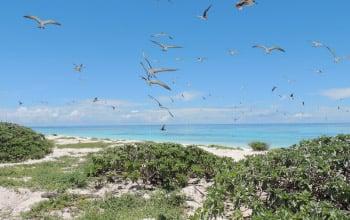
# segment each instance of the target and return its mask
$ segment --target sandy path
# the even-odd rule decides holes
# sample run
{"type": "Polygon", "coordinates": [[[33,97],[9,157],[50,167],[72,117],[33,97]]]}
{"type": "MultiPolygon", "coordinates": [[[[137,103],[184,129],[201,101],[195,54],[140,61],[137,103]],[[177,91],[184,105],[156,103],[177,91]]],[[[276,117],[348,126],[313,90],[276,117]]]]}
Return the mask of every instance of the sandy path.
{"type": "Polygon", "coordinates": [[[248,150],[224,149],[213,148],[201,146],[202,149],[216,155],[220,157],[229,157],[237,161],[244,159],[245,159],[246,156],[262,154],[264,154],[267,152],[257,152],[249,150],[248,150]]]}
{"type": "Polygon", "coordinates": [[[40,196],[45,192],[33,192],[28,189],[8,189],[0,186],[0,219],[21,219],[19,216],[21,212],[25,211],[29,211],[32,206],[37,203],[46,200],[48,200],[40,196]]]}

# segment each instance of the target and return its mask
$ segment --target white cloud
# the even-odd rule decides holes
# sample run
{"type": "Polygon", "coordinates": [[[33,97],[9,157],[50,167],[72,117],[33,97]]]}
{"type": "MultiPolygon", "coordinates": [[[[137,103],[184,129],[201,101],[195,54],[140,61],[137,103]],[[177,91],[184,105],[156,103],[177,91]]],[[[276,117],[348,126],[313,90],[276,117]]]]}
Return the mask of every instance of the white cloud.
{"type": "Polygon", "coordinates": [[[173,107],[169,110],[175,115],[175,119],[171,117],[166,110],[160,109],[153,105],[147,105],[121,100],[110,100],[94,103],[90,100],[84,100],[71,105],[53,106],[26,106],[13,109],[0,109],[0,120],[14,122],[22,124],[38,126],[55,125],[102,125],[125,124],[142,124],[179,123],[183,124],[192,123],[265,123],[292,122],[324,122],[326,117],[328,121],[343,122],[349,121],[350,117],[349,112],[350,108],[343,106],[340,111],[335,107],[323,107],[305,112],[295,111],[284,109],[279,106],[268,106],[264,107],[239,105],[234,107],[173,107]],[[116,105],[117,109],[113,110],[110,105],[116,105]]]}
{"type": "Polygon", "coordinates": [[[350,88],[334,88],[332,89],[326,90],[321,93],[322,95],[334,100],[338,100],[343,99],[350,98],[350,88]]]}

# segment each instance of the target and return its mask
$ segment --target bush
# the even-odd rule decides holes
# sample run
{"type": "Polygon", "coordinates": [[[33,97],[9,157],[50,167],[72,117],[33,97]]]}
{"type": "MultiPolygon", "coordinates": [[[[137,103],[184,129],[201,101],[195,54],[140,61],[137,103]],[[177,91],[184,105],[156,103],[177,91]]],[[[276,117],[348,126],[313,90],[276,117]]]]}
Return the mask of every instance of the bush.
{"type": "Polygon", "coordinates": [[[107,176],[113,180],[113,176],[126,178],[134,181],[141,180],[145,183],[151,184],[155,186],[159,186],[165,189],[170,190],[180,187],[186,186],[189,178],[201,178],[212,179],[220,169],[230,166],[234,163],[229,159],[222,159],[199,148],[191,146],[185,148],[181,145],[169,143],[158,144],[150,142],[144,143],[128,144],[118,147],[107,149],[101,154],[92,157],[92,163],[88,172],[90,176],[107,176]]]}
{"type": "Polygon", "coordinates": [[[18,162],[23,161],[29,159],[39,159],[43,157],[52,151],[53,144],[45,139],[44,135],[36,133],[32,129],[23,127],[15,124],[7,123],[0,123],[0,163],[9,162],[18,162]]]}
{"type": "Polygon", "coordinates": [[[247,160],[238,162],[232,169],[217,175],[215,185],[210,189],[208,197],[203,208],[196,217],[200,218],[214,216],[219,216],[225,214],[234,219],[242,217],[243,213],[240,209],[248,209],[252,211],[250,218],[255,219],[350,219],[350,135],[341,135],[336,137],[324,137],[309,141],[304,141],[287,149],[275,149],[265,155],[250,156],[247,160]]]}
{"type": "Polygon", "coordinates": [[[255,151],[267,151],[269,149],[269,145],[268,144],[263,142],[256,141],[254,142],[249,143],[249,146],[255,151]]]}

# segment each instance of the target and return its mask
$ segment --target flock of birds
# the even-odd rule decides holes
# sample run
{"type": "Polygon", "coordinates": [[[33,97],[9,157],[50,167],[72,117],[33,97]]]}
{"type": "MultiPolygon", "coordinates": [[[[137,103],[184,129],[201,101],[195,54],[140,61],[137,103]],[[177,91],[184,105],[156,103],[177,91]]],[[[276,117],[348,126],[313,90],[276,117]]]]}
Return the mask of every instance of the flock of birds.
{"type": "MultiPolygon", "coordinates": [[[[175,72],[180,70],[176,68],[158,67],[154,67],[150,59],[143,53],[143,59],[140,64],[145,74],[139,77],[149,86],[158,86],[168,91],[172,90],[171,86],[158,78],[163,73],[175,72]]],[[[172,41],[175,37],[165,32],[161,32],[151,35],[151,43],[162,51],[165,52],[175,49],[180,49],[185,48],[178,45],[162,43],[160,39],[166,38],[172,41]]],[[[45,29],[48,25],[62,26],[59,22],[51,19],[45,20],[37,16],[27,15],[23,18],[29,19],[37,23],[37,27],[40,29],[45,29]]],[[[312,41],[311,46],[315,48],[324,48],[329,52],[335,63],[339,63],[346,58],[337,55],[333,49],[327,45],[318,41],[312,41]]],[[[279,46],[269,46],[256,44],[251,47],[253,48],[262,50],[264,53],[269,54],[276,52],[286,53],[285,49],[279,46]]],[[[253,6],[258,3],[254,0],[239,0],[235,5],[238,10],[242,10],[246,7],[253,6]]],[[[174,118],[175,116],[170,109],[161,103],[158,99],[151,95],[147,96],[155,102],[159,109],[164,110],[168,113],[170,117],[174,118]]],[[[203,12],[201,15],[197,16],[199,20],[208,21],[210,12],[212,5],[209,5],[203,12]]],[[[73,64],[74,71],[80,73],[86,68],[84,64],[73,64]]],[[[238,51],[234,49],[227,50],[229,55],[234,56],[238,55],[238,51]]],[[[199,57],[195,60],[201,63],[208,59],[205,57],[199,57]]],[[[278,90],[278,86],[276,85],[272,87],[271,92],[273,93],[278,90]]],[[[96,97],[91,101],[94,103],[100,102],[100,98],[96,97]]],[[[293,93],[288,95],[291,100],[295,100],[295,94],[293,93]]],[[[164,123],[160,130],[162,131],[166,131],[166,126],[164,123]]],[[[116,110],[118,106],[111,105],[112,110],[116,110]]],[[[316,70],[316,73],[323,74],[323,70],[316,70]]],[[[17,103],[21,106],[24,104],[21,100],[17,103]]],[[[302,106],[305,106],[305,102],[301,101],[302,106]]],[[[207,96],[203,96],[202,99],[206,100],[207,96]]],[[[240,118],[234,118],[235,122],[240,118]]],[[[174,102],[174,99],[170,97],[171,101],[174,102]]],[[[282,98],[283,94],[278,96],[282,98]]],[[[185,98],[184,94],[180,95],[185,98]]],[[[209,93],[208,97],[212,95],[209,93]]],[[[173,1],[169,0],[167,1],[171,2],[173,1]]]]}

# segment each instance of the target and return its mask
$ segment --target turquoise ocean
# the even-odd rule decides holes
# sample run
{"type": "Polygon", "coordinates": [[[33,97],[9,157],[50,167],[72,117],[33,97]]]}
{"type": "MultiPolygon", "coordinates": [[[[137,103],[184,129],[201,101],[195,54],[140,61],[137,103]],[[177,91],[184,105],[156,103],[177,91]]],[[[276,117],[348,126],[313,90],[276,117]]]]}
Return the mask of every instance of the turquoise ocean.
{"type": "Polygon", "coordinates": [[[142,140],[164,142],[173,142],[187,144],[215,144],[229,146],[236,146],[245,147],[250,141],[263,141],[268,143],[273,147],[286,147],[295,144],[304,139],[315,138],[323,135],[350,134],[350,124],[261,124],[219,125],[210,124],[192,125],[168,125],[165,132],[160,131],[160,125],[129,125],[107,126],[87,126],[65,127],[33,127],[33,129],[46,135],[55,134],[71,136],[103,138],[130,140],[142,140]]]}

